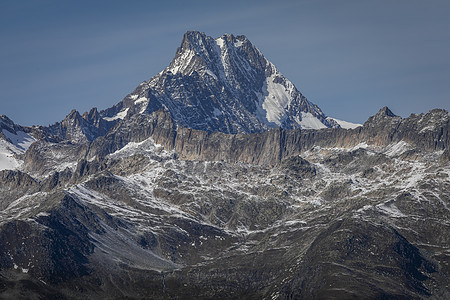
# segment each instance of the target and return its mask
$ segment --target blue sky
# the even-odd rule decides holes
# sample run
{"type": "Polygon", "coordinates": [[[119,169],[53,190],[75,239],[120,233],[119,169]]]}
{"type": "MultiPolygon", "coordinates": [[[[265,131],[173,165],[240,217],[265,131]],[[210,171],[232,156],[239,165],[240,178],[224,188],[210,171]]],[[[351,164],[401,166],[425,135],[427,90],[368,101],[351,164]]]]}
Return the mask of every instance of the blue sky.
{"type": "Polygon", "coordinates": [[[22,125],[47,125],[63,119],[74,108],[82,112],[94,107],[104,109],[117,103],[141,82],[149,79],[167,66],[172,59],[184,33],[188,30],[198,30],[214,37],[227,33],[246,35],[309,100],[319,105],[326,114],[344,120],[361,123],[386,105],[403,117],[437,108],[450,110],[450,0],[367,0],[223,1],[101,1],[35,0],[31,1],[1,0],[0,6],[0,112],[22,125]]]}

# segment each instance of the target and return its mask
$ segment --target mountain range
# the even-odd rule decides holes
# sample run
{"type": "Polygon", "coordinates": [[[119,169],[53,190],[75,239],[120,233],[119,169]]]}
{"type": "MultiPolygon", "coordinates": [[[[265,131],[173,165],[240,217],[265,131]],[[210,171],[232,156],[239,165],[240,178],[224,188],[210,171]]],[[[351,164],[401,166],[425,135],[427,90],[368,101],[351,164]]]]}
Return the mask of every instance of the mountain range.
{"type": "Polygon", "coordinates": [[[246,37],[227,34],[215,39],[197,31],[190,31],[185,34],[172,62],[163,71],[141,84],[120,102],[105,110],[92,109],[82,114],[74,110],[61,121],[49,126],[20,126],[5,116],[0,117],[0,297],[8,299],[378,299],[445,299],[450,297],[450,251],[449,226],[450,185],[449,112],[439,109],[401,119],[385,106],[362,125],[327,117],[318,106],[310,102],[246,37]]]}

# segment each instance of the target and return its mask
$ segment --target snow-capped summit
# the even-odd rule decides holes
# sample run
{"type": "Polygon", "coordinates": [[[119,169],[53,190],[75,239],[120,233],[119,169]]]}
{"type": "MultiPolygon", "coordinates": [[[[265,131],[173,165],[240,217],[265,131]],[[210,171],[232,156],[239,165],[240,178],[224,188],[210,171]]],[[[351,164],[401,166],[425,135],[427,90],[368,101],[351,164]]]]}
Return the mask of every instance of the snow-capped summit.
{"type": "Polygon", "coordinates": [[[177,124],[196,129],[232,133],[247,132],[245,133],[258,132],[277,127],[289,129],[294,128],[314,129],[340,127],[339,123],[325,115],[318,106],[308,101],[284,75],[243,35],[237,36],[226,34],[215,39],[197,31],[188,31],[183,37],[181,45],[177,50],[175,57],[168,67],[148,81],[141,84],[116,106],[101,112],[104,119],[110,121],[121,119],[137,113],[150,113],[162,108],[169,111],[177,124]]]}

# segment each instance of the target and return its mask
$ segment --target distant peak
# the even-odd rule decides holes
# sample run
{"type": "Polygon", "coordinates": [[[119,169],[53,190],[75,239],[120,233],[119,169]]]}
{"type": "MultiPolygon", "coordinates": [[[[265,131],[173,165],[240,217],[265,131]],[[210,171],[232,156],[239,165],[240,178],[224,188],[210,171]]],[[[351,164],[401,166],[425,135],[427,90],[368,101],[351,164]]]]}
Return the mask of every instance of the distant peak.
{"type": "Polygon", "coordinates": [[[194,30],[192,31],[188,31],[184,34],[184,38],[193,38],[206,37],[206,34],[203,32],[198,31],[194,30]]]}
{"type": "Polygon", "coordinates": [[[93,107],[89,112],[85,112],[82,116],[82,118],[88,121],[94,120],[99,118],[99,113],[96,107],[93,107]]]}
{"type": "Polygon", "coordinates": [[[76,109],[72,109],[70,113],[66,116],[66,119],[72,119],[80,117],[80,115],[79,113],[76,109]]]}
{"type": "Polygon", "coordinates": [[[169,66],[145,84],[141,85],[118,106],[109,112],[101,114],[105,120],[114,120],[128,115],[154,112],[162,107],[170,112],[178,124],[195,129],[232,133],[245,132],[257,132],[280,126],[287,129],[298,128],[316,129],[330,127],[340,127],[337,122],[326,117],[318,106],[308,101],[296,88],[271,62],[267,60],[259,49],[248,40],[246,36],[227,33],[215,38],[198,31],[187,31],[183,36],[182,42],[169,66]]]}
{"type": "Polygon", "coordinates": [[[6,123],[9,124],[13,124],[13,121],[5,115],[1,115],[0,118],[0,122],[6,123]]]}
{"type": "Polygon", "coordinates": [[[388,121],[396,119],[400,119],[402,118],[396,115],[386,106],[382,108],[377,112],[377,113],[369,118],[364,124],[364,126],[375,126],[381,122],[388,121]]]}
{"type": "Polygon", "coordinates": [[[240,46],[244,43],[248,43],[249,41],[246,36],[242,35],[235,35],[227,33],[221,36],[214,39],[203,32],[195,31],[188,31],[184,34],[181,45],[177,52],[179,54],[185,51],[193,50],[197,52],[201,52],[207,45],[216,42],[220,46],[227,45],[228,48],[231,44],[236,47],[240,46]]]}
{"type": "Polygon", "coordinates": [[[14,128],[16,125],[12,120],[5,115],[1,115],[0,118],[0,134],[2,129],[6,129],[9,131],[14,131],[14,128]]]}
{"type": "Polygon", "coordinates": [[[207,37],[205,33],[204,32],[194,31],[187,31],[184,35],[182,40],[181,49],[187,49],[191,48],[192,45],[196,45],[204,41],[207,37]]]}
{"type": "Polygon", "coordinates": [[[387,106],[384,106],[384,107],[380,109],[376,115],[376,116],[391,117],[399,117],[393,113],[387,106]]]}
{"type": "Polygon", "coordinates": [[[223,34],[220,38],[224,39],[230,42],[233,42],[235,40],[235,36],[232,34],[231,34],[225,33],[227,34],[223,34]]]}

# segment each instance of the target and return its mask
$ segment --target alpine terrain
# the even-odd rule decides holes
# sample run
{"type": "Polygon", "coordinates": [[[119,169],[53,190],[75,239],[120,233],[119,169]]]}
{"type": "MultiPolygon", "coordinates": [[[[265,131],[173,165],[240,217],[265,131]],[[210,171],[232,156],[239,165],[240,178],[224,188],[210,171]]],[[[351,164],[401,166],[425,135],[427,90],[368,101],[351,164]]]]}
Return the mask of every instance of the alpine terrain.
{"type": "Polygon", "coordinates": [[[20,126],[5,116],[0,116],[0,298],[5,299],[450,299],[450,112],[438,109],[401,119],[385,106],[362,125],[342,121],[325,115],[318,106],[308,101],[296,88],[246,37],[227,34],[215,39],[193,30],[185,34],[173,60],[167,68],[139,86],[116,105],[101,111],[94,108],[82,114],[74,110],[62,121],[49,126],[20,126]]]}

